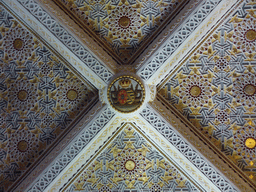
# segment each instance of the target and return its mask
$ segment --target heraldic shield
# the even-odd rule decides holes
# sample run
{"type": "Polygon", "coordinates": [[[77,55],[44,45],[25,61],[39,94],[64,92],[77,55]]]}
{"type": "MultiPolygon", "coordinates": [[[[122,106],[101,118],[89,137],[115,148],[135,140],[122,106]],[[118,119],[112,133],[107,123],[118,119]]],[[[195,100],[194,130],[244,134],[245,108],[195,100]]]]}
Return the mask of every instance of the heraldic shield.
{"type": "Polygon", "coordinates": [[[143,85],[139,80],[134,77],[130,76],[122,76],[117,78],[109,85],[108,92],[108,99],[112,107],[118,111],[124,113],[129,113],[134,111],[139,108],[142,104],[145,98],[145,90],[143,85]]]}

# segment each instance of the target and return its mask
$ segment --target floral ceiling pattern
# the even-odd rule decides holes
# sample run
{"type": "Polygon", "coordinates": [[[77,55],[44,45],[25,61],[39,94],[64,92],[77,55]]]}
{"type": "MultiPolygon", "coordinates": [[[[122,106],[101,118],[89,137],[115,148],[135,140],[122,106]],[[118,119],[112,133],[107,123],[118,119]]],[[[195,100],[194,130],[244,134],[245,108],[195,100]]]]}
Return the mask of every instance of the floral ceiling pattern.
{"type": "Polygon", "coordinates": [[[196,192],[201,190],[193,184],[190,179],[186,178],[181,171],[176,167],[167,159],[164,156],[159,150],[131,125],[127,125],[114,139],[109,145],[104,147],[103,151],[95,157],[93,163],[86,167],[77,177],[73,183],[67,184],[70,185],[65,191],[80,191],[78,190],[91,191],[127,191],[131,190],[136,191],[158,191],[163,190],[196,192]]]}
{"type": "Polygon", "coordinates": [[[158,87],[160,93],[170,104],[174,106],[200,130],[208,137],[210,141],[220,149],[222,153],[232,160],[253,182],[256,182],[256,131],[255,127],[256,119],[255,99],[256,91],[256,70],[255,66],[256,44],[256,36],[255,1],[248,3],[242,3],[235,13],[225,20],[194,52],[176,71],[169,75],[168,79],[158,87]]]}
{"type": "Polygon", "coordinates": [[[120,62],[126,64],[131,64],[130,62],[142,46],[146,40],[152,39],[152,35],[163,27],[164,22],[170,22],[170,18],[183,6],[186,1],[180,0],[170,0],[160,1],[156,0],[152,1],[144,0],[116,0],[112,1],[108,0],[91,0],[87,1],[83,0],[76,0],[72,1],[66,0],[57,0],[55,1],[61,4],[72,14],[85,24],[86,27],[90,29],[93,33],[97,35],[97,38],[103,40],[103,43],[112,50],[120,62]]]}
{"type": "Polygon", "coordinates": [[[31,168],[34,162],[40,158],[58,138],[66,132],[71,123],[79,117],[98,97],[97,91],[88,82],[84,82],[77,78],[77,76],[67,68],[65,64],[60,60],[42,43],[4,8],[0,6],[0,28],[1,32],[0,37],[0,132],[0,191],[5,191],[27,171],[31,168]]]}
{"type": "Polygon", "coordinates": [[[0,54],[0,191],[11,191],[15,190],[34,191],[60,190],[71,191],[83,190],[88,191],[169,191],[215,191],[255,191],[256,187],[256,111],[255,107],[256,83],[255,51],[256,39],[256,4],[254,0],[236,1],[207,0],[203,1],[162,0],[110,0],[0,0],[0,54]],[[132,73],[137,70],[136,74],[144,84],[150,96],[150,101],[133,114],[124,116],[112,108],[104,99],[104,90],[111,82],[119,69],[132,73]],[[172,56],[179,55],[179,51],[192,48],[182,45],[192,41],[192,36],[196,34],[200,37],[203,29],[209,30],[193,50],[186,50],[177,67],[166,70],[164,76],[161,72],[172,56]],[[168,149],[160,148],[166,144],[177,151],[173,155],[182,154],[181,161],[172,161],[168,149]],[[160,85],[152,82],[158,75],[162,77],[160,85]],[[107,62],[118,61],[111,71],[107,62]],[[225,15],[215,20],[210,20],[218,13],[225,15]],[[204,26],[213,21],[212,30],[204,26]],[[93,45],[84,43],[86,40],[95,41],[93,45]],[[135,62],[139,56],[140,63],[136,69],[135,62]],[[102,50],[93,47],[97,42],[102,50]],[[157,45],[150,45],[157,37],[157,45]],[[146,131],[151,134],[149,139],[146,135],[146,131]],[[125,67],[118,64],[132,64],[125,67]],[[109,61],[105,54],[113,58],[109,61]],[[123,130],[118,128],[128,124],[123,130]],[[72,132],[72,137],[64,138],[72,132]],[[97,54],[104,54],[100,59],[97,54]],[[196,146],[201,142],[204,146],[196,146]],[[221,162],[226,158],[229,162],[221,162]]]}

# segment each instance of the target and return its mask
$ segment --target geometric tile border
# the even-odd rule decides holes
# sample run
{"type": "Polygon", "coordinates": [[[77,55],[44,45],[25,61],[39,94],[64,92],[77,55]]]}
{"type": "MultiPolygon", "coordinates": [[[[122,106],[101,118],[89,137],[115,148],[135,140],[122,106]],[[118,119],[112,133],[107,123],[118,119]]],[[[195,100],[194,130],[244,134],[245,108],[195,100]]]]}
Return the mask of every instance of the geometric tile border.
{"type": "Polygon", "coordinates": [[[59,23],[42,8],[38,3],[33,0],[18,0],[18,2],[38,20],[36,21],[40,23],[46,28],[61,42],[75,55],[96,74],[97,74],[106,84],[109,80],[113,75],[113,73],[108,69],[99,61],[78,41],[59,23]]]}
{"type": "Polygon", "coordinates": [[[198,6],[196,11],[189,16],[188,18],[180,28],[178,28],[176,32],[169,37],[165,44],[161,46],[158,51],[154,54],[153,58],[141,68],[139,70],[137,73],[142,79],[146,81],[151,78],[151,77],[164,63],[177,49],[197,28],[204,20],[216,7],[221,1],[222,0],[207,0],[202,3],[202,4],[198,6]]]}
{"type": "Polygon", "coordinates": [[[34,192],[43,191],[61,172],[80,152],[97,134],[112,118],[115,114],[108,108],[106,108],[90,125],[83,130],[81,134],[78,135],[74,142],[73,142],[59,155],[51,166],[43,172],[39,179],[36,180],[34,184],[30,187],[28,191],[34,192]]]}
{"type": "Polygon", "coordinates": [[[154,112],[153,108],[146,106],[148,107],[144,108],[140,114],[143,118],[147,121],[175,147],[192,163],[209,179],[222,191],[237,191],[223,176],[219,174],[217,170],[210,165],[205,158],[204,158],[197,153],[188,143],[183,140],[183,138],[178,135],[177,132],[172,129],[165,120],[158,115],[154,112]]]}

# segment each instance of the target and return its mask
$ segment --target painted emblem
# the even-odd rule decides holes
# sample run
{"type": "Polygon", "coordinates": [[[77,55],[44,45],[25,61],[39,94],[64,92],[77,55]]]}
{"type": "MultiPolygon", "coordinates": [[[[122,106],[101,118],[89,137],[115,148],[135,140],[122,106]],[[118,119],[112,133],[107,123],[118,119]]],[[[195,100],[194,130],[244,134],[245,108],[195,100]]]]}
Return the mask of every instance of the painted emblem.
{"type": "Polygon", "coordinates": [[[108,89],[108,99],[113,108],[114,108],[120,112],[127,113],[135,111],[136,109],[140,107],[143,102],[145,97],[144,88],[140,81],[137,79],[131,76],[123,76],[116,78],[110,85],[108,89]]]}

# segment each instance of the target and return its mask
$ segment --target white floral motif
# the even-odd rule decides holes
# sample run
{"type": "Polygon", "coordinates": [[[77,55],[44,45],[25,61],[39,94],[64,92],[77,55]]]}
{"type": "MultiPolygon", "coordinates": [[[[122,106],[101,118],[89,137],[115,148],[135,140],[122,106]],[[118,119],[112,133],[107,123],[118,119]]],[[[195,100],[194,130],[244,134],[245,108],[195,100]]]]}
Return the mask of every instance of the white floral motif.
{"type": "Polygon", "coordinates": [[[248,105],[250,107],[254,106],[256,103],[256,83],[255,79],[256,77],[254,73],[248,72],[247,74],[243,74],[236,78],[236,79],[233,84],[234,84],[232,91],[233,91],[234,98],[235,98],[237,103],[241,103],[243,106],[247,106],[248,105]]]}
{"type": "Polygon", "coordinates": [[[35,83],[31,83],[30,81],[26,80],[17,80],[17,81],[11,84],[10,85],[8,94],[8,98],[12,108],[14,109],[12,110],[17,109],[22,111],[26,111],[29,110],[35,106],[34,104],[36,103],[38,94],[37,93],[37,84],[35,83]]]}
{"type": "Polygon", "coordinates": [[[208,101],[211,97],[211,91],[212,93],[211,86],[211,85],[208,79],[203,77],[204,76],[193,75],[189,75],[188,77],[183,80],[179,87],[180,87],[179,91],[179,97],[185,105],[196,108],[200,106],[201,107],[202,107],[209,102],[208,101]]]}
{"type": "Polygon", "coordinates": [[[4,51],[7,53],[8,57],[17,60],[22,61],[28,59],[31,55],[34,48],[33,36],[27,31],[24,29],[20,27],[15,27],[17,28],[12,28],[5,34],[4,39],[3,48],[4,46],[4,51]]]}
{"type": "Polygon", "coordinates": [[[244,52],[251,53],[255,52],[256,42],[256,20],[248,15],[247,16],[247,17],[242,20],[244,21],[237,23],[234,24],[234,33],[233,37],[234,39],[234,43],[237,47],[239,49],[243,51],[244,52]]]}
{"type": "Polygon", "coordinates": [[[23,129],[15,132],[10,135],[9,141],[7,146],[8,152],[9,153],[11,158],[18,162],[31,162],[32,159],[36,158],[37,155],[39,155],[35,153],[38,152],[39,142],[38,138],[28,130],[23,129]]]}

